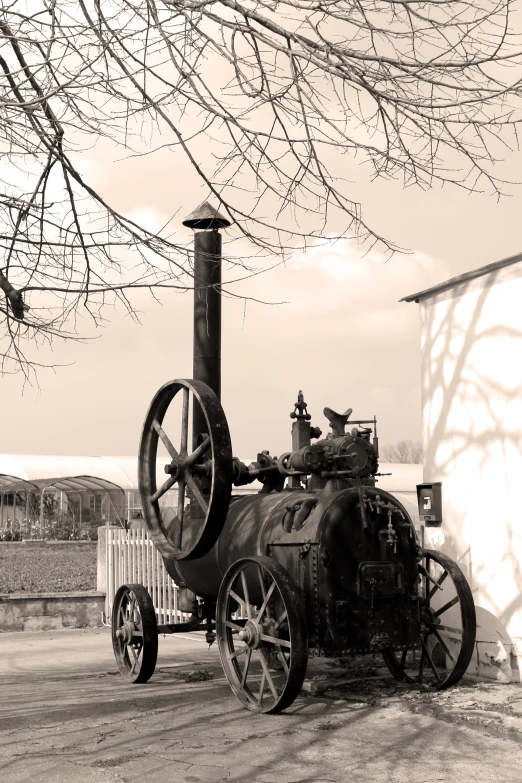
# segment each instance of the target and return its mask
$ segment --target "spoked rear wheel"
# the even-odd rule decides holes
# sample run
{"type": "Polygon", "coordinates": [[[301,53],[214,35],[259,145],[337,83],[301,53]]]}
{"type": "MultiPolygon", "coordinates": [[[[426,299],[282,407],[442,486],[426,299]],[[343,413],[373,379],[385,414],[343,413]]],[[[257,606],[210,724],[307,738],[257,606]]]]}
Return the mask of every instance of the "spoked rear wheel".
{"type": "Polygon", "coordinates": [[[420,685],[433,690],[441,690],[456,684],[467,670],[474,650],[476,633],[476,617],[474,601],[468,582],[459,566],[450,558],[438,551],[426,550],[419,566],[422,599],[420,609],[420,650],[385,651],[383,655],[385,663],[396,680],[420,685]]]}
{"type": "Polygon", "coordinates": [[[307,668],[307,630],[301,593],[285,569],[272,558],[257,556],[238,560],[226,573],[219,591],[216,616],[218,647],[225,674],[234,693],[246,708],[254,712],[277,713],[291,705],[301,690],[307,668]],[[235,615],[239,605],[243,619],[238,620],[235,615]]]}
{"type": "Polygon", "coordinates": [[[125,679],[132,683],[145,683],[152,675],[156,666],[158,647],[158,637],[156,616],[153,603],[145,587],[139,584],[122,585],[118,590],[114,599],[112,615],[112,639],[115,656],[120,672],[125,679]]]}

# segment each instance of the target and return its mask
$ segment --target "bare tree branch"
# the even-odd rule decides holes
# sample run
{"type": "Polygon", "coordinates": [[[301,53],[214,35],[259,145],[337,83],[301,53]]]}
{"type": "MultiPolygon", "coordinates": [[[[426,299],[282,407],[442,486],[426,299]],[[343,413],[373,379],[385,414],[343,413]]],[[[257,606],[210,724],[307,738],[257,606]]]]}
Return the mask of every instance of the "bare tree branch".
{"type": "Polygon", "coordinates": [[[0,141],[3,164],[0,168],[0,287],[5,297],[0,309],[0,354],[5,372],[31,372],[31,347],[42,340],[77,339],[76,318],[83,311],[98,325],[107,305],[118,304],[136,318],[129,292],[135,287],[191,289],[194,281],[191,249],[167,229],[154,233],[123,215],[79,173],[77,153],[103,141],[120,157],[147,154],[166,148],[187,160],[205,192],[231,220],[230,238],[247,239],[253,244],[254,263],[229,256],[229,265],[242,268],[242,275],[258,274],[260,259],[268,256],[270,265],[323,236],[349,236],[393,254],[397,247],[366,223],[349,177],[360,165],[373,175],[428,189],[438,182],[501,194],[503,187],[496,165],[507,150],[517,147],[517,128],[521,119],[522,47],[513,22],[518,0],[103,0],[0,0],[0,141]]]}

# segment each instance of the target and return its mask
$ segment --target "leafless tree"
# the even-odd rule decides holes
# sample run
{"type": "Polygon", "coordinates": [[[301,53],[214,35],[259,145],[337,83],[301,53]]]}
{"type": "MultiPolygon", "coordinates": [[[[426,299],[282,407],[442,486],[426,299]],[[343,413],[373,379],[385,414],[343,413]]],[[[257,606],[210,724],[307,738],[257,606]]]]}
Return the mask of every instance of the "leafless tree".
{"type": "Polygon", "coordinates": [[[392,445],[387,445],[380,448],[380,457],[381,461],[394,463],[423,464],[423,450],[421,441],[407,440],[402,440],[392,445]]]}
{"type": "Polygon", "coordinates": [[[259,255],[284,254],[325,234],[356,237],[394,251],[394,246],[366,224],[349,180],[350,170],[361,164],[373,176],[401,179],[405,186],[450,182],[463,188],[502,191],[494,166],[506,147],[516,145],[516,127],[520,120],[521,56],[511,22],[516,0],[117,0],[0,0],[0,79],[2,166],[0,189],[0,236],[4,258],[0,266],[2,355],[4,372],[31,371],[30,346],[41,340],[75,337],[77,313],[87,311],[98,324],[108,303],[119,302],[133,314],[129,291],[136,287],[192,287],[191,251],[168,227],[155,234],[121,214],[79,173],[79,153],[102,141],[131,154],[152,154],[162,146],[188,159],[206,194],[235,223],[230,236],[250,239],[259,255]]]}

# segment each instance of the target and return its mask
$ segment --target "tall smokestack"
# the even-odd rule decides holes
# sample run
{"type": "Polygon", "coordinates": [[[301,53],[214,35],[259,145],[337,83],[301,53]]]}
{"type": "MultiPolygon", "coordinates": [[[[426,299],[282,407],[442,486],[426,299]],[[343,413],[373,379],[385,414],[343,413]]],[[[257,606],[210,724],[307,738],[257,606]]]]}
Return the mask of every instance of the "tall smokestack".
{"type": "MultiPolygon", "coordinates": [[[[231,223],[208,203],[206,201],[184,220],[183,224],[195,231],[194,244],[194,331],[193,354],[193,378],[204,382],[221,398],[221,281],[222,239],[218,229],[228,227],[231,223]]],[[[207,432],[206,420],[199,406],[195,402],[193,414],[193,449],[197,446],[198,436],[207,432]]]]}

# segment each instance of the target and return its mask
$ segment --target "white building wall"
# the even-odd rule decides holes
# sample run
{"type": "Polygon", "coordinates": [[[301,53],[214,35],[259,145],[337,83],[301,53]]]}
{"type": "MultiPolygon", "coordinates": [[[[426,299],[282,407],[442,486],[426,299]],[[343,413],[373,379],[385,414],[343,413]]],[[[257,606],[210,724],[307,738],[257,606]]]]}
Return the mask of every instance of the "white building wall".
{"type": "Polygon", "coordinates": [[[516,263],[421,300],[423,442],[425,454],[424,482],[442,481],[443,521],[441,530],[427,529],[427,541],[459,561],[471,584],[477,606],[479,623],[484,627],[489,616],[491,636],[505,639],[504,630],[522,646],[522,264],[516,263]],[[495,624],[489,613],[501,622],[495,624]]]}

